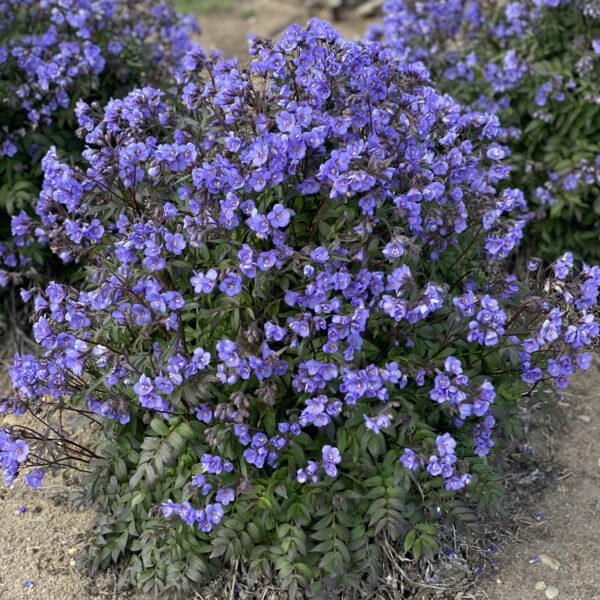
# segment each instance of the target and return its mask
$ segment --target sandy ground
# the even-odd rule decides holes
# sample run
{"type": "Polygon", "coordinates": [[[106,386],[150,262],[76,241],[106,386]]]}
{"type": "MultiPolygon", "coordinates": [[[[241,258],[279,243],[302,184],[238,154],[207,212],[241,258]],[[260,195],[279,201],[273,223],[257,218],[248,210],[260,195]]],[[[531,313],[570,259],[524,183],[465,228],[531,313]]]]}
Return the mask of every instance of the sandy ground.
{"type": "Polygon", "coordinates": [[[600,528],[597,523],[600,516],[600,369],[597,361],[591,371],[578,376],[569,390],[564,393],[550,426],[539,429],[532,434],[533,453],[541,462],[529,472],[546,482],[543,490],[530,498],[524,507],[517,506],[513,520],[518,526],[513,538],[501,545],[498,560],[499,569],[485,589],[492,600],[531,600],[549,598],[568,600],[600,600],[600,528]]]}
{"type": "MultiPolygon", "coordinates": [[[[477,588],[452,598],[486,598],[492,600],[529,600],[558,598],[562,600],[600,600],[600,490],[600,372],[597,362],[592,372],[579,377],[560,402],[558,410],[548,424],[531,432],[528,441],[530,446],[516,458],[522,471],[513,493],[509,518],[511,535],[505,537],[477,588]]],[[[47,482],[41,491],[33,492],[18,484],[11,490],[0,486],[0,600],[119,600],[127,598],[145,600],[141,595],[129,596],[115,592],[114,577],[109,573],[93,581],[75,569],[75,556],[82,548],[82,537],[92,521],[93,511],[70,509],[69,488],[58,478],[47,482]]],[[[224,9],[201,15],[202,43],[206,48],[220,48],[229,56],[247,56],[247,33],[272,37],[292,22],[304,23],[311,16],[330,17],[326,12],[310,11],[292,0],[235,0],[224,9]]],[[[351,18],[336,24],[347,37],[359,38],[370,23],[363,19],[351,18]]]]}
{"type": "MultiPolygon", "coordinates": [[[[331,20],[331,11],[324,9],[309,9],[300,2],[292,0],[240,0],[232,2],[233,7],[200,15],[199,20],[202,31],[200,42],[206,50],[218,48],[224,52],[226,56],[238,56],[244,59],[248,56],[248,35],[253,34],[263,37],[274,37],[288,26],[295,23],[304,24],[312,17],[319,17],[331,20]]],[[[358,39],[363,36],[372,19],[358,18],[354,12],[349,12],[343,20],[333,23],[344,36],[350,39],[358,39]]]]}
{"type": "Polygon", "coordinates": [[[14,489],[0,488],[0,501],[3,509],[0,515],[0,546],[2,550],[0,558],[0,599],[5,600],[17,600],[24,598],[39,600],[65,600],[107,598],[93,593],[94,584],[76,571],[74,567],[76,553],[79,549],[78,537],[89,527],[93,518],[92,511],[75,511],[69,507],[68,487],[52,481],[41,490],[34,493],[21,484],[15,484],[14,489]],[[26,507],[25,513],[19,511],[19,506],[26,507]],[[32,587],[26,587],[31,581],[32,587]]]}

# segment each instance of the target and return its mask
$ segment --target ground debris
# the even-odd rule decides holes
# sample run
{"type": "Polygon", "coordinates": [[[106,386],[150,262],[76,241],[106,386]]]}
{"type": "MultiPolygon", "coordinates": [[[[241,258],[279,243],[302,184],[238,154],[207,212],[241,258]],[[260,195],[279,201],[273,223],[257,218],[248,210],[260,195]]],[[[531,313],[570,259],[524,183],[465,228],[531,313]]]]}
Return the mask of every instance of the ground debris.
{"type": "Polygon", "coordinates": [[[542,552],[539,556],[541,562],[552,569],[557,571],[560,567],[560,563],[557,559],[550,555],[542,552]]]}
{"type": "Polygon", "coordinates": [[[552,600],[558,597],[559,593],[559,589],[553,585],[549,585],[545,590],[545,595],[548,599],[552,600]]]}

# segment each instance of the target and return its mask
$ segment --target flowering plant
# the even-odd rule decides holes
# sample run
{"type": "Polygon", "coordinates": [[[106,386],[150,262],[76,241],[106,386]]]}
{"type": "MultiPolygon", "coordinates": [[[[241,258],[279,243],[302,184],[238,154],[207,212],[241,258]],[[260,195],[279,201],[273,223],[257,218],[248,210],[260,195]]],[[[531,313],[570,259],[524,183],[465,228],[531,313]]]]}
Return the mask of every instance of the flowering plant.
{"type": "Polygon", "coordinates": [[[503,130],[501,139],[510,149],[511,184],[523,190],[536,212],[536,219],[529,228],[529,249],[547,259],[554,257],[556,252],[570,249],[583,258],[597,260],[600,256],[600,246],[596,243],[600,236],[600,130],[598,126],[600,119],[600,38],[598,34],[600,11],[597,3],[586,0],[532,0],[482,3],[472,0],[451,0],[420,2],[390,0],[386,2],[383,24],[374,27],[366,37],[380,40],[403,60],[418,60],[427,66],[434,81],[463,103],[499,115],[503,130]]]}
{"type": "MultiPolygon", "coordinates": [[[[99,110],[80,101],[76,112],[86,140],[86,170],[69,165],[53,150],[43,159],[44,185],[36,210],[40,222],[22,217],[22,235],[40,235],[60,258],[86,266],[87,283],[83,290],[54,282],[33,291],[34,334],[42,355],[17,355],[11,372],[15,392],[2,406],[10,411],[73,411],[102,423],[102,441],[89,452],[63,443],[64,464],[88,463],[90,494],[103,505],[93,556],[95,568],[128,556],[126,579],[153,591],[183,593],[219,565],[244,566],[251,581],[271,574],[292,594],[299,587],[322,592],[332,581],[352,587],[376,579],[383,538],[398,541],[415,557],[435,551],[437,530],[444,521],[471,527],[476,519],[469,505],[494,510],[500,493],[491,452],[497,420],[509,422],[520,397],[551,383],[564,387],[575,369],[588,367],[598,326],[589,310],[597,303],[600,269],[584,265],[578,270],[567,253],[545,274],[534,260],[525,282],[503,273],[500,265],[519,244],[528,209],[518,189],[497,190],[508,174],[495,116],[463,112],[456,102],[431,88],[425,70],[373,45],[344,41],[328,24],[314,19],[306,28],[291,26],[275,43],[253,40],[250,66],[193,51],[187,54],[180,76],[181,98],[173,102],[152,86],[139,89],[99,110]]],[[[19,438],[38,448],[22,429],[19,438]]]]}
{"type": "Polygon", "coordinates": [[[35,275],[32,263],[50,271],[52,260],[35,246],[24,249],[18,219],[13,228],[14,241],[10,242],[10,220],[6,214],[29,213],[32,203],[38,196],[42,178],[40,161],[51,145],[56,145],[72,160],[80,160],[82,143],[75,135],[76,124],[73,109],[79,98],[103,104],[112,97],[122,95],[144,82],[168,82],[181,57],[192,47],[191,35],[197,29],[190,17],[182,18],[163,1],[111,0],[47,0],[35,2],[20,0],[1,0],[0,7],[2,18],[0,24],[0,288],[22,281],[25,274],[30,277],[35,275]]]}

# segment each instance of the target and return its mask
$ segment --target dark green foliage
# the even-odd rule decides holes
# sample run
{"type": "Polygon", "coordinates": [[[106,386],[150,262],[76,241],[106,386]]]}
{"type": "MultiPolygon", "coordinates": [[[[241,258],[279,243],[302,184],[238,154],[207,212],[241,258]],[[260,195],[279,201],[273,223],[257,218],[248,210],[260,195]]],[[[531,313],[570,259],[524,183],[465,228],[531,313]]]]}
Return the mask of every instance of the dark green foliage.
{"type": "MultiPolygon", "coordinates": [[[[481,533],[479,511],[487,515],[501,511],[502,489],[496,466],[474,460],[470,466],[474,478],[466,501],[443,489],[442,482],[418,476],[404,468],[398,461],[405,434],[402,429],[394,436],[375,436],[364,428],[356,435],[339,428],[335,442],[345,458],[355,463],[354,473],[306,487],[294,482],[293,467],[279,469],[263,479],[256,480],[210,536],[179,521],[165,520],[160,511],[161,503],[171,498],[179,502],[190,500],[196,492],[189,482],[197,461],[194,452],[202,446],[202,424],[195,421],[185,422],[173,417],[168,423],[155,416],[147,427],[139,418],[122,427],[117,438],[109,429],[106,441],[96,450],[102,457],[93,461],[94,474],[83,482],[86,493],[79,502],[94,500],[99,510],[86,554],[80,557],[80,565],[95,573],[113,564],[120,568],[119,590],[133,585],[158,598],[187,598],[194,586],[209,584],[220,572],[233,573],[241,568],[246,574],[244,584],[251,587],[269,582],[287,591],[292,599],[301,589],[307,598],[328,598],[344,589],[376,589],[382,566],[382,544],[385,540],[415,559],[437,555],[440,530],[454,526],[463,537],[481,533]]],[[[414,410],[407,414],[417,427],[412,439],[434,435],[430,426],[414,410]]],[[[515,398],[504,397],[514,405],[515,398]]]]}

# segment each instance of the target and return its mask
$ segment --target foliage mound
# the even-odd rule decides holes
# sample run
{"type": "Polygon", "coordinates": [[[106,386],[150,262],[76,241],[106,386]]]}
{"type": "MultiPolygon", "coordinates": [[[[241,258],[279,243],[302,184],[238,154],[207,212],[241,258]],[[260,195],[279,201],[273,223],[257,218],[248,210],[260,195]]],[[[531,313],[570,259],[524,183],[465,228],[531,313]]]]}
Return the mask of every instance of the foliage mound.
{"type": "Polygon", "coordinates": [[[530,253],[553,259],[560,252],[571,250],[580,258],[597,261],[600,257],[600,64],[600,4],[592,0],[528,0],[508,2],[482,2],[471,0],[416,1],[390,0],[385,3],[383,24],[375,26],[366,37],[379,40],[403,60],[420,60],[429,70],[437,86],[469,106],[497,114],[503,127],[501,140],[510,148],[511,184],[522,189],[535,214],[534,221],[527,231],[527,247],[530,253]]]}
{"type": "Polygon", "coordinates": [[[431,88],[425,70],[373,45],[345,41],[326,23],[313,19],[306,28],[290,26],[275,43],[253,40],[250,66],[193,51],[185,57],[180,98],[172,101],[160,90],[145,86],[100,109],[80,102],[76,112],[86,140],[85,170],[66,163],[54,149],[43,160],[45,179],[35,218],[21,218],[22,236],[40,235],[62,260],[83,265],[88,275],[83,289],[54,282],[25,293],[33,304],[39,354],[16,355],[11,374],[15,392],[2,406],[18,415],[33,410],[52,427],[43,439],[18,425],[4,431],[0,453],[8,479],[27,473],[36,485],[47,469],[82,468],[89,495],[103,507],[89,551],[93,570],[124,560],[122,585],[131,582],[157,594],[180,596],[224,566],[243,570],[250,582],[267,580],[303,597],[331,597],[330,587],[376,586],[384,542],[396,543],[413,557],[436,553],[441,526],[474,527],[477,510],[497,510],[501,493],[494,454],[497,429],[510,429],[520,397],[554,384],[564,388],[575,369],[588,367],[598,326],[589,310],[597,303],[600,268],[574,265],[569,253],[544,272],[534,260],[523,282],[502,272],[504,261],[519,245],[528,210],[521,191],[503,186],[508,174],[496,116],[464,111],[455,101],[431,88]],[[93,422],[97,444],[89,448],[61,432],[61,416],[72,411],[93,422]]]}

